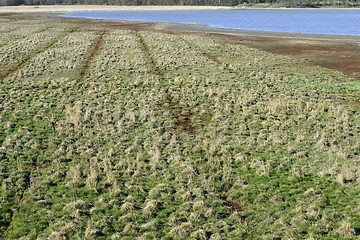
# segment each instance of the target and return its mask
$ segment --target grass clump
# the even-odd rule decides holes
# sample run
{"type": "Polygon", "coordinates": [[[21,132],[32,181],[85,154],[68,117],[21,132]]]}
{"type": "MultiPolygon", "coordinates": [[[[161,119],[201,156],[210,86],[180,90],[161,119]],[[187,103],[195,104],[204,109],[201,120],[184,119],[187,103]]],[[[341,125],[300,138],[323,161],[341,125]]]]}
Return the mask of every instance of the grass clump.
{"type": "Polygon", "coordinates": [[[191,239],[316,238],[333,238],[356,239],[359,234],[359,110],[351,103],[358,95],[357,83],[340,73],[312,66],[289,57],[274,55],[239,45],[232,45],[208,38],[114,29],[78,29],[76,24],[43,23],[19,20],[14,30],[6,21],[0,21],[0,29],[10,29],[1,33],[1,39],[15,38],[0,43],[0,51],[8,56],[0,58],[2,78],[0,85],[0,236],[9,239],[27,238],[172,239],[191,239]]]}

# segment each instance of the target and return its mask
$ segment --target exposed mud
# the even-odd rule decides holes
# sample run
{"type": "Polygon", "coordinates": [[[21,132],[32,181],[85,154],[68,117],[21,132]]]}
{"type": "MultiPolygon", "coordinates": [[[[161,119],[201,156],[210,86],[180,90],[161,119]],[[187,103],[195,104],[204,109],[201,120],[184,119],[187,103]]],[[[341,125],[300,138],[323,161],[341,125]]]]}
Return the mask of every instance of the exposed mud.
{"type": "MultiPolygon", "coordinates": [[[[179,102],[175,101],[169,96],[168,95],[167,100],[167,101],[169,105],[169,109],[175,121],[175,125],[181,129],[183,131],[191,135],[196,133],[196,128],[193,124],[191,120],[193,116],[193,113],[184,111],[183,107],[181,106],[179,102]]],[[[137,37],[139,44],[140,47],[148,59],[149,62],[152,67],[152,71],[154,75],[157,75],[162,78],[165,76],[165,72],[160,69],[157,65],[156,61],[153,56],[149,47],[145,41],[141,34],[136,31],[135,36],[137,37]]]]}
{"type": "Polygon", "coordinates": [[[307,60],[309,64],[339,71],[353,78],[360,79],[360,36],[319,35],[284,33],[274,33],[236,30],[216,29],[198,25],[174,24],[159,24],[156,28],[165,33],[176,34],[188,34],[212,37],[233,44],[238,44],[247,46],[269,52],[275,54],[290,55],[299,58],[307,60]]]}
{"type": "Polygon", "coordinates": [[[219,34],[212,34],[212,36],[216,37],[228,42],[245,45],[272,53],[277,54],[289,55],[305,59],[311,64],[342,72],[347,75],[354,78],[360,79],[360,43],[352,42],[343,42],[327,40],[294,39],[281,37],[270,37],[254,36],[250,37],[238,36],[231,36],[219,34]]]}
{"type": "Polygon", "coordinates": [[[184,111],[184,109],[180,104],[180,103],[173,100],[172,98],[168,97],[169,108],[172,114],[175,119],[175,125],[182,128],[185,132],[191,135],[195,134],[196,132],[196,128],[193,124],[191,120],[194,115],[193,113],[188,111],[189,112],[184,111]]]}
{"type": "Polygon", "coordinates": [[[81,69],[80,70],[80,77],[83,78],[85,77],[87,72],[90,67],[90,65],[92,60],[99,50],[104,43],[104,37],[106,33],[105,31],[100,31],[102,32],[99,32],[89,51],[84,60],[84,63],[81,69]]]}

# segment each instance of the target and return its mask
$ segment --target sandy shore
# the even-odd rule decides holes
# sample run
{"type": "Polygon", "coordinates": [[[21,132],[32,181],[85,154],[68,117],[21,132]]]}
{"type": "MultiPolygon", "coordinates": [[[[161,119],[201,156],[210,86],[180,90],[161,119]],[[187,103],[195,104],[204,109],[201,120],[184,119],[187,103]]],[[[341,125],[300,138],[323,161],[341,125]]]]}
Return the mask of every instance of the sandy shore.
{"type": "Polygon", "coordinates": [[[0,13],[38,13],[55,12],[53,13],[62,12],[85,11],[105,11],[126,10],[185,10],[205,10],[228,9],[234,9],[230,7],[212,6],[119,6],[97,5],[52,5],[50,6],[8,6],[0,7],[0,13]]]}
{"type": "MultiPolygon", "coordinates": [[[[40,6],[0,6],[0,13],[38,13],[55,12],[53,13],[62,12],[85,11],[104,11],[127,10],[205,10],[228,9],[256,9],[291,10],[297,10],[301,9],[304,10],[304,8],[255,8],[240,6],[233,7],[217,6],[120,6],[98,5],[50,5],[46,6],[42,5],[40,6]]],[[[359,10],[359,8],[320,8],[326,10],[359,10]]],[[[320,10],[317,8],[310,8],[306,10],[320,10]]]]}

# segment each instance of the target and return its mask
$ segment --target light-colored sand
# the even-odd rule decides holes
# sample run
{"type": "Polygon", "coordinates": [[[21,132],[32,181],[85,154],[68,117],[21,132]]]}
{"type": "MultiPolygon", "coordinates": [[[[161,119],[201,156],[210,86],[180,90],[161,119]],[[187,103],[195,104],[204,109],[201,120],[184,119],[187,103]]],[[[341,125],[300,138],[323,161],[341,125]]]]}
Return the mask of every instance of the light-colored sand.
{"type": "MultiPolygon", "coordinates": [[[[299,8],[254,8],[242,6],[233,7],[217,6],[120,6],[98,5],[42,5],[40,6],[0,6],[0,13],[44,13],[48,12],[51,13],[81,11],[103,11],[126,10],[205,10],[228,9],[274,9],[278,10],[281,9],[292,10],[296,10],[299,8]]],[[[359,10],[359,8],[321,8],[319,9],[334,10],[359,10]]],[[[318,9],[313,9],[309,8],[309,10],[320,10],[318,9]]]]}
{"type": "Polygon", "coordinates": [[[62,12],[85,11],[104,11],[125,10],[204,10],[227,9],[234,9],[230,7],[212,6],[119,6],[97,5],[52,5],[50,6],[6,6],[0,7],[0,13],[35,13],[58,12],[62,12]]]}

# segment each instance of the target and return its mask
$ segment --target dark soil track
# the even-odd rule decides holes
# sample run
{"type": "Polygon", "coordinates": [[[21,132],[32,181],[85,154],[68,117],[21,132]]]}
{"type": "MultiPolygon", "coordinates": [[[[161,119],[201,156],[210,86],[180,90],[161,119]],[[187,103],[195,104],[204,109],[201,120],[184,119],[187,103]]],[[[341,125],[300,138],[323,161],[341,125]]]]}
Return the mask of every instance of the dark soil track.
{"type": "Polygon", "coordinates": [[[80,77],[84,78],[86,75],[86,73],[90,66],[91,61],[96,54],[104,43],[104,39],[103,39],[106,33],[107,32],[99,32],[97,37],[91,47],[89,52],[85,58],[84,64],[83,65],[80,71],[80,77]]]}

